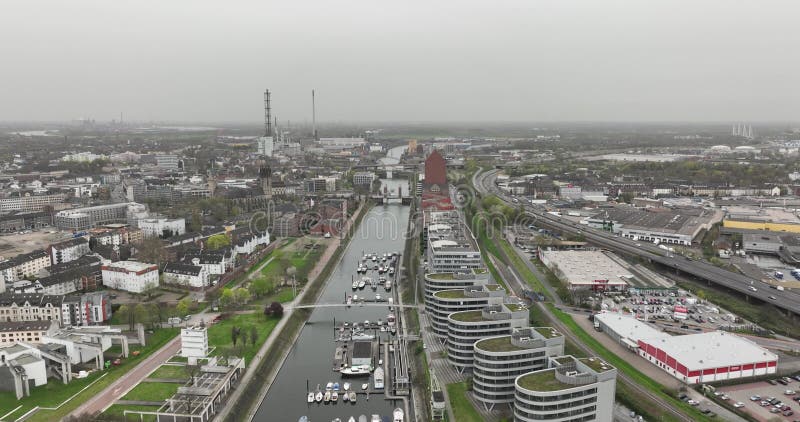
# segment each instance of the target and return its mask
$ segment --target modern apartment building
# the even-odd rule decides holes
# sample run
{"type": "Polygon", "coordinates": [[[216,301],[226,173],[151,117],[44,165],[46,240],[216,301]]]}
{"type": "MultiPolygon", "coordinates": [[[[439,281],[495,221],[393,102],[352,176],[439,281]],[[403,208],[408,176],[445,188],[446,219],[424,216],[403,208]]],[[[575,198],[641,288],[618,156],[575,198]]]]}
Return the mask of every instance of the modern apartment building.
{"type": "Polygon", "coordinates": [[[579,422],[588,421],[609,422],[613,420],[613,409],[616,383],[617,369],[597,358],[575,358],[571,356],[549,357],[548,368],[522,375],[515,379],[514,422],[533,422],[543,420],[574,421],[579,422]]]}
{"type": "Polygon", "coordinates": [[[3,198],[0,198],[0,213],[6,213],[15,211],[30,212],[40,211],[47,206],[62,203],[66,199],[67,195],[63,193],[59,193],[55,194],[33,195],[3,198]]]}
{"type": "Polygon", "coordinates": [[[479,310],[489,305],[502,304],[506,295],[506,291],[502,286],[495,284],[482,285],[467,287],[460,289],[436,291],[429,300],[426,300],[426,311],[431,320],[431,324],[434,335],[442,342],[447,341],[448,327],[448,316],[454,312],[479,310]]]}
{"type": "Polygon", "coordinates": [[[103,283],[106,287],[137,293],[141,293],[150,288],[159,286],[159,278],[158,267],[152,264],[130,261],[106,262],[101,266],[103,283]]]}
{"type": "Polygon", "coordinates": [[[480,250],[471,232],[464,222],[462,216],[456,211],[430,211],[425,214],[424,236],[426,240],[426,253],[429,272],[440,272],[467,273],[473,270],[484,268],[480,250]]]}
{"type": "Polygon", "coordinates": [[[55,223],[58,228],[64,230],[86,230],[100,224],[119,223],[127,223],[129,206],[137,209],[142,207],[141,205],[133,202],[128,202],[78,208],[59,211],[55,217],[55,223]]]}
{"type": "Polygon", "coordinates": [[[529,312],[526,306],[519,304],[501,304],[486,306],[481,310],[466,311],[453,313],[448,316],[447,356],[448,362],[454,366],[459,372],[471,372],[474,364],[474,342],[485,338],[503,335],[510,335],[514,329],[528,326],[529,312]]]}
{"type": "Polygon", "coordinates": [[[76,260],[85,255],[91,253],[88,240],[83,237],[77,237],[65,241],[50,245],[48,248],[48,253],[52,265],[55,265],[65,263],[76,260]]]}
{"type": "Polygon", "coordinates": [[[51,261],[47,252],[43,250],[36,250],[29,253],[19,255],[6,261],[0,263],[0,293],[4,292],[13,282],[20,280],[28,276],[36,276],[44,269],[50,267],[51,261]]]}
{"type": "Polygon", "coordinates": [[[518,376],[531,372],[547,368],[549,357],[560,356],[564,354],[564,335],[551,327],[527,327],[513,330],[510,335],[491,337],[478,341],[474,345],[473,389],[475,398],[490,410],[496,405],[513,405],[515,389],[515,380],[518,376]]]}

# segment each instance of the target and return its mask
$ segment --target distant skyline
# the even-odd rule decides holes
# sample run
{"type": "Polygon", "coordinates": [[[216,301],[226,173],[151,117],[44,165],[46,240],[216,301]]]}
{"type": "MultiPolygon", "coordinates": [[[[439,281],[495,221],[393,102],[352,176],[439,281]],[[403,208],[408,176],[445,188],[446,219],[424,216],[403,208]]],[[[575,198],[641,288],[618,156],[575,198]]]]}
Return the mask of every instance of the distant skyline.
{"type": "Polygon", "coordinates": [[[6,1],[0,19],[0,121],[64,121],[85,117],[103,121],[118,119],[121,111],[129,121],[258,122],[263,118],[262,93],[265,88],[272,90],[273,112],[281,121],[311,122],[311,88],[317,91],[317,117],[320,122],[557,122],[561,121],[618,122],[797,122],[800,98],[797,16],[800,4],[792,1],[607,1],[585,0],[485,2],[481,1],[396,2],[350,1],[249,1],[213,2],[205,0],[137,1],[11,1],[6,1]]]}

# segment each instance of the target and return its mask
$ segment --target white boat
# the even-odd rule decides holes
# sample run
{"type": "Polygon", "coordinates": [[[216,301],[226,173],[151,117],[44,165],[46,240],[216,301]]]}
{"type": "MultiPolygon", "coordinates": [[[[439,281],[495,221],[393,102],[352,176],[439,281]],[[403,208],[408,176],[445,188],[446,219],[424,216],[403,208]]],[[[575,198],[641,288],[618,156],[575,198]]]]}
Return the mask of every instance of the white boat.
{"type": "Polygon", "coordinates": [[[345,382],[343,385],[343,389],[346,391],[348,391],[350,389],[351,385],[349,382],[345,382]]]}
{"type": "Polygon", "coordinates": [[[359,366],[354,366],[356,367],[351,367],[343,368],[339,371],[342,376],[355,377],[367,376],[371,373],[368,368],[359,366]]]}
{"type": "Polygon", "coordinates": [[[336,381],[333,385],[333,391],[338,392],[340,389],[340,384],[337,382],[336,381]]]}
{"type": "Polygon", "coordinates": [[[383,368],[379,367],[375,369],[373,376],[373,380],[374,388],[377,389],[383,389],[384,387],[384,373],[383,368]]]}
{"type": "Polygon", "coordinates": [[[393,422],[403,422],[404,420],[404,411],[400,408],[396,408],[393,412],[393,422]]]}
{"type": "Polygon", "coordinates": [[[316,402],[320,402],[323,401],[324,396],[322,392],[320,391],[318,391],[315,396],[315,400],[316,402]]]}
{"type": "Polygon", "coordinates": [[[386,291],[390,291],[392,286],[392,285],[391,281],[388,280],[384,283],[384,287],[386,291]]]}
{"type": "Polygon", "coordinates": [[[390,297],[388,299],[388,304],[391,305],[394,303],[393,299],[394,298],[390,297]]]}
{"type": "Polygon", "coordinates": [[[357,394],[353,391],[351,391],[347,394],[349,395],[349,399],[351,403],[356,403],[357,399],[357,394]]]}
{"type": "Polygon", "coordinates": [[[315,396],[314,392],[309,392],[307,398],[307,402],[309,403],[313,403],[315,400],[315,396]]]}
{"type": "Polygon", "coordinates": [[[324,395],[324,402],[326,403],[330,402],[331,398],[331,391],[326,391],[324,395]]]}
{"type": "Polygon", "coordinates": [[[372,415],[371,416],[371,422],[381,422],[381,419],[379,415],[375,414],[374,414],[372,415]]]}
{"type": "Polygon", "coordinates": [[[361,385],[361,389],[363,390],[367,390],[369,386],[369,384],[367,383],[365,383],[361,385]]]}
{"type": "Polygon", "coordinates": [[[353,295],[352,300],[353,302],[357,302],[359,299],[358,295],[356,294],[357,295],[353,295]]]}
{"type": "Polygon", "coordinates": [[[336,402],[338,401],[338,397],[339,395],[337,391],[333,391],[331,395],[331,400],[332,402],[336,402]]]}
{"type": "Polygon", "coordinates": [[[376,294],[375,299],[378,303],[379,302],[383,299],[382,298],[380,294],[376,294]]]}
{"type": "Polygon", "coordinates": [[[349,394],[346,393],[348,392],[343,392],[341,396],[343,402],[348,402],[349,400],[349,394]]]}
{"type": "Polygon", "coordinates": [[[367,417],[363,414],[359,416],[358,422],[367,422],[367,417]]]}
{"type": "Polygon", "coordinates": [[[356,422],[356,420],[352,415],[348,420],[348,422],[356,422]]]}
{"type": "Polygon", "coordinates": [[[326,385],[326,386],[325,390],[329,391],[333,389],[333,382],[328,382],[326,385]]]}
{"type": "Polygon", "coordinates": [[[363,289],[366,285],[366,283],[369,279],[370,278],[366,277],[367,280],[364,279],[366,278],[362,278],[358,283],[358,287],[359,289],[363,289]]]}
{"type": "Polygon", "coordinates": [[[301,416],[298,421],[299,422],[309,422],[308,417],[306,416],[301,416]]]}
{"type": "Polygon", "coordinates": [[[356,290],[358,288],[359,282],[356,280],[355,279],[352,283],[352,286],[351,286],[353,290],[356,290]]]}

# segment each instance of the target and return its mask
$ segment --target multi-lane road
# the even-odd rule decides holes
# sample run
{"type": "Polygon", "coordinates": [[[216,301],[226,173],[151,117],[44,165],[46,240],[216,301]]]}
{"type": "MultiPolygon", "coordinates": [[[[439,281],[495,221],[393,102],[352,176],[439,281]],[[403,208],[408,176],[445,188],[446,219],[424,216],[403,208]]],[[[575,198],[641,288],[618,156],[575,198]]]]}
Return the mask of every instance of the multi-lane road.
{"type": "MultiPolygon", "coordinates": [[[[579,223],[551,214],[539,207],[524,204],[525,213],[537,220],[537,225],[543,225],[563,232],[583,235],[589,242],[615,251],[637,256],[724,287],[764,302],[769,302],[793,316],[800,314],[800,294],[790,291],[781,291],[770,289],[768,285],[759,280],[720,268],[702,261],[691,260],[685,257],[668,252],[647,242],[638,242],[606,232],[593,229],[579,223]]],[[[518,206],[514,199],[500,191],[494,182],[500,171],[496,170],[476,173],[473,177],[473,185],[481,194],[492,193],[513,206],[518,206]]]]}

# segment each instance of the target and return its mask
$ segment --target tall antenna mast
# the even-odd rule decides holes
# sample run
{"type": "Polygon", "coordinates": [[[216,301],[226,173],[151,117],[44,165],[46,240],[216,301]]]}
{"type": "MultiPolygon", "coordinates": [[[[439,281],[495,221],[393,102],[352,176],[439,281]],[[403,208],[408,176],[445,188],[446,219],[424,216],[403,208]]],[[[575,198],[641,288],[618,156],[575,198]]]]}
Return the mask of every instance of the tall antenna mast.
{"type": "Polygon", "coordinates": [[[265,137],[269,137],[272,135],[271,118],[271,109],[270,96],[270,92],[267,88],[264,93],[264,98],[265,120],[265,137]]]}
{"type": "Polygon", "coordinates": [[[315,106],[315,91],[316,90],[312,89],[312,128],[314,140],[317,141],[318,137],[316,125],[315,106]]]}

